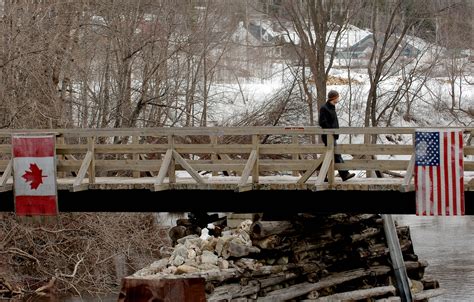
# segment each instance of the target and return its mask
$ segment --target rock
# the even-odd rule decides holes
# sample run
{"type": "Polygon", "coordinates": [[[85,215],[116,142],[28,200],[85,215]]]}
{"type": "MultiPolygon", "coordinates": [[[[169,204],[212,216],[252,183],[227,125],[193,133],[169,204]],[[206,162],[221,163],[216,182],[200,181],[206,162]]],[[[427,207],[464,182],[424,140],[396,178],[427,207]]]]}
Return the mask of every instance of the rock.
{"type": "Polygon", "coordinates": [[[191,238],[186,240],[184,244],[188,249],[193,248],[195,249],[196,247],[200,248],[202,246],[203,240],[198,237],[196,238],[191,238]]]}
{"type": "Polygon", "coordinates": [[[177,267],[172,265],[173,266],[170,266],[164,269],[163,272],[163,273],[172,275],[175,274],[176,270],[177,272],[177,267]]]}
{"type": "Polygon", "coordinates": [[[201,262],[204,264],[210,264],[217,265],[218,257],[218,256],[213,253],[209,251],[203,251],[203,253],[201,256],[201,262]]]}
{"type": "Polygon", "coordinates": [[[184,274],[196,272],[199,270],[197,268],[189,265],[184,264],[179,266],[178,266],[176,271],[175,274],[184,274]]]}
{"type": "Polygon", "coordinates": [[[188,259],[192,259],[196,258],[197,254],[195,250],[193,249],[192,249],[188,250],[187,260],[188,259]]]}
{"type": "Polygon", "coordinates": [[[288,256],[283,256],[281,257],[277,260],[277,264],[281,265],[285,265],[288,264],[288,256]]]}
{"type": "Polygon", "coordinates": [[[180,256],[185,259],[187,259],[188,255],[188,249],[182,244],[178,244],[175,248],[174,253],[173,251],[173,256],[180,256]]]}
{"type": "Polygon", "coordinates": [[[179,239],[177,241],[178,244],[184,244],[186,241],[187,240],[199,238],[199,236],[194,234],[190,235],[189,235],[179,239]]]}
{"type": "Polygon", "coordinates": [[[216,250],[216,246],[218,241],[218,238],[212,237],[210,237],[207,241],[203,241],[201,248],[202,252],[203,251],[205,250],[213,252],[216,250]]]}
{"type": "Polygon", "coordinates": [[[217,265],[215,265],[208,263],[203,263],[199,265],[198,268],[203,271],[217,270],[218,272],[219,268],[217,265]]]}
{"type": "Polygon", "coordinates": [[[225,245],[226,243],[234,238],[233,236],[229,235],[230,236],[225,236],[218,238],[218,241],[217,241],[215,250],[217,254],[217,255],[221,256],[225,245]]]}
{"type": "Polygon", "coordinates": [[[273,265],[276,261],[276,259],[274,258],[268,258],[270,259],[266,259],[266,264],[271,265],[273,265]]]}
{"type": "Polygon", "coordinates": [[[138,271],[132,275],[136,276],[140,276],[153,275],[161,271],[166,268],[167,264],[168,264],[169,258],[164,258],[154,262],[147,267],[138,271]]]}
{"type": "Polygon", "coordinates": [[[239,231],[243,231],[247,233],[248,235],[250,232],[250,227],[252,224],[253,223],[252,220],[248,219],[240,223],[239,228],[238,226],[239,231]]]}
{"type": "Polygon", "coordinates": [[[229,262],[227,260],[220,258],[218,260],[218,265],[219,269],[228,269],[229,267],[229,262]]]}
{"type": "Polygon", "coordinates": [[[203,228],[201,231],[201,234],[200,239],[204,240],[208,240],[208,238],[212,237],[210,236],[209,235],[209,230],[207,228],[203,228]]]}
{"type": "Polygon", "coordinates": [[[185,258],[179,255],[176,255],[173,261],[173,265],[175,266],[179,266],[183,264],[185,262],[185,258]]]}

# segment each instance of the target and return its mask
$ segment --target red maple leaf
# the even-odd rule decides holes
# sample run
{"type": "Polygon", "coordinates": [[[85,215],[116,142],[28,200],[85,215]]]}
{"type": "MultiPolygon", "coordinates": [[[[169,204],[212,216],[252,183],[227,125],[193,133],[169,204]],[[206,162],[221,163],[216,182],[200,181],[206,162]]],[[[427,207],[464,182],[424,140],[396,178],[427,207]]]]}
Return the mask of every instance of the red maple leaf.
{"type": "Polygon", "coordinates": [[[31,163],[30,166],[30,171],[25,170],[25,174],[21,177],[24,178],[26,182],[31,182],[30,186],[31,188],[36,190],[39,186],[39,185],[43,183],[42,178],[46,177],[48,176],[42,175],[42,171],[35,163],[31,163]]]}

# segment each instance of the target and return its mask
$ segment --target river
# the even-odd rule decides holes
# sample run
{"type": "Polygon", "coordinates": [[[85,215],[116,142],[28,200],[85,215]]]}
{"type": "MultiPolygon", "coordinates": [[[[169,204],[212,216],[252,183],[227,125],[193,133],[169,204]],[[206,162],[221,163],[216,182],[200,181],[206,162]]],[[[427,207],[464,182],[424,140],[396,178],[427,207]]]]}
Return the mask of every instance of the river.
{"type": "Polygon", "coordinates": [[[429,301],[474,301],[474,216],[454,217],[420,217],[413,215],[396,215],[394,218],[402,225],[409,225],[415,252],[420,258],[428,261],[429,265],[426,270],[426,276],[431,276],[438,280],[441,288],[447,289],[447,293],[442,296],[434,298],[429,301]]]}

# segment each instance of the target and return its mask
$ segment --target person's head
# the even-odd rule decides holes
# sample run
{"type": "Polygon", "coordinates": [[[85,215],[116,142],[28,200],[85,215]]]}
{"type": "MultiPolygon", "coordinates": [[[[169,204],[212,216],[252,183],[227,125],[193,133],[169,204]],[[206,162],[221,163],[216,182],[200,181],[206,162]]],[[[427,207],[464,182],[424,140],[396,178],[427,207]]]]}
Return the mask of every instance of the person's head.
{"type": "Polygon", "coordinates": [[[328,92],[327,98],[327,102],[329,102],[334,105],[339,101],[339,94],[336,90],[332,90],[328,92]]]}

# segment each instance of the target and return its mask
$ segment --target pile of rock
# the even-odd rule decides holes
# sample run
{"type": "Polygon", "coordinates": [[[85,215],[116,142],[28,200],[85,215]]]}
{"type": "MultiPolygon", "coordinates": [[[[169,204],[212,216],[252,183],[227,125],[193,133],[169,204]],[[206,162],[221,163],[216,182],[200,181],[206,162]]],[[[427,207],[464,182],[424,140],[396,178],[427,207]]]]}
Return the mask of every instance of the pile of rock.
{"type": "MultiPolygon", "coordinates": [[[[346,214],[324,215],[316,215],[302,214],[287,220],[259,221],[245,221],[236,229],[223,231],[219,237],[209,236],[204,232],[202,236],[191,235],[178,239],[176,245],[164,258],[137,272],[129,278],[160,279],[191,278],[204,278],[205,282],[206,297],[208,301],[245,301],[258,299],[264,301],[279,301],[291,299],[306,299],[318,301],[356,300],[369,298],[386,299],[396,299],[395,279],[390,263],[387,246],[385,242],[382,221],[380,215],[350,215],[346,214]]],[[[418,259],[414,252],[408,227],[397,227],[400,243],[415,299],[424,299],[441,294],[438,282],[422,278],[427,263],[418,259]]]]}

